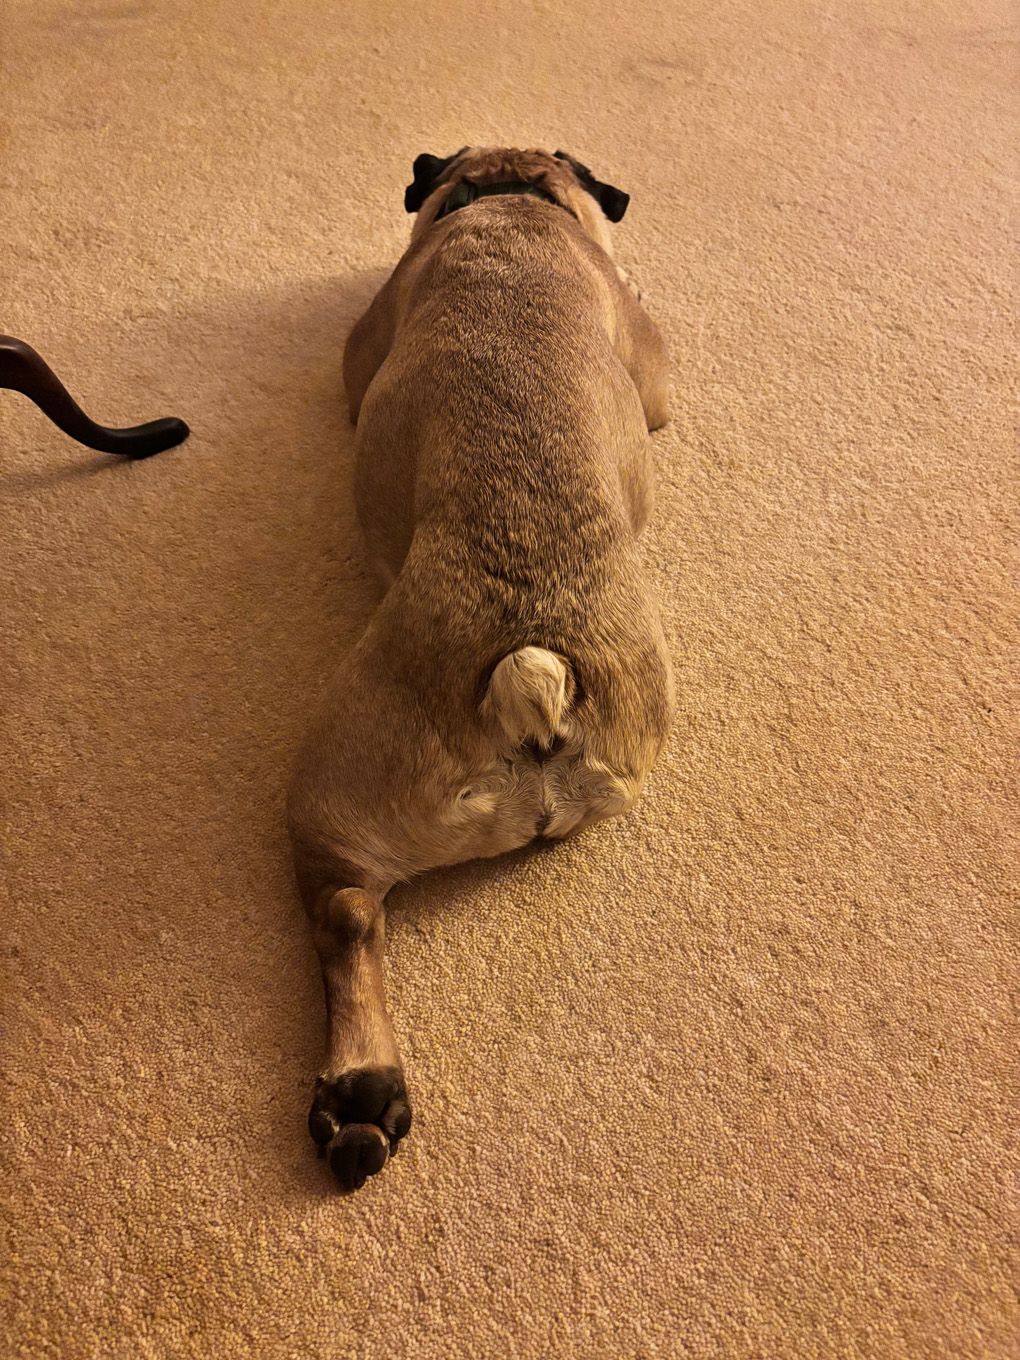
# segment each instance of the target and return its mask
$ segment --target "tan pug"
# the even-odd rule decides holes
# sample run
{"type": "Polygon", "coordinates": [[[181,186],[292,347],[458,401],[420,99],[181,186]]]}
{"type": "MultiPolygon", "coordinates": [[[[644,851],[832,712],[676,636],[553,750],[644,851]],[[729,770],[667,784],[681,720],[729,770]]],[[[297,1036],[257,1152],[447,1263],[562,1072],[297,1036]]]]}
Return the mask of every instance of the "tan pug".
{"type": "Polygon", "coordinates": [[[651,506],[650,431],[668,420],[667,347],[611,259],[607,220],[619,221],[629,199],[562,152],[468,147],[451,157],[418,156],[404,203],[417,216],[408,250],[348,339],[343,374],[352,418],[357,423],[355,491],[358,517],[388,589],[363,637],[339,667],[296,770],[288,805],[296,868],[323,966],[329,1041],[308,1124],[342,1186],[353,1189],[381,1168],[411,1125],[406,1086],[382,986],[383,900],[392,885],[433,867],[506,852],[539,836],[563,837],[631,808],[667,735],[672,700],[669,658],[637,545],[651,506]]]}

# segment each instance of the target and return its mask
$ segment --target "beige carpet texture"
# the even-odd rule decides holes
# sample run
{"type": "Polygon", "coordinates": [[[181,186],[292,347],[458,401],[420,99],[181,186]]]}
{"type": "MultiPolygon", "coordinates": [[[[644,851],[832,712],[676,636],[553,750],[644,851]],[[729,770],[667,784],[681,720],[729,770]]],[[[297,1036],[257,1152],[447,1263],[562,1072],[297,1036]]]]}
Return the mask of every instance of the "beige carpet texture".
{"type": "Polygon", "coordinates": [[[0,329],[36,346],[92,417],[112,426],[180,415],[194,431],[183,446],[135,465],[75,445],[20,394],[0,391],[0,663],[3,904],[0,910],[0,1358],[15,1360],[1007,1360],[1020,1357],[1017,685],[1018,467],[1015,420],[1018,12],[1010,0],[575,0],[449,0],[7,0],[0,21],[0,329]],[[292,876],[283,800],[294,758],[331,666],[358,638],[379,597],[352,510],[353,439],[339,372],[345,336],[408,243],[403,194],[417,153],[447,155],[468,143],[564,148],[633,198],[613,241],[671,345],[673,421],[653,438],[658,504],[643,543],[676,666],[677,712],[672,736],[636,810],[567,843],[433,873],[391,894],[386,978],[416,1119],[398,1157],[354,1196],[340,1196],[305,1127],[325,1026],[317,958],[292,876]]]}

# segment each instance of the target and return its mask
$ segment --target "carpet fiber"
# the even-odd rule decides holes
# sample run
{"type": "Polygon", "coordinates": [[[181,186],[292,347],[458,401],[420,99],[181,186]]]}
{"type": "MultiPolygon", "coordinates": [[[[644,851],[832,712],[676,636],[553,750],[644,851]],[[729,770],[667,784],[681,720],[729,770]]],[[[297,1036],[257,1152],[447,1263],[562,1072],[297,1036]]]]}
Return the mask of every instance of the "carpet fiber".
{"type": "Polygon", "coordinates": [[[0,570],[3,632],[2,1353],[5,1357],[428,1360],[691,1357],[775,1360],[1017,1357],[1016,1215],[1016,898],[1016,692],[1011,688],[1017,471],[1007,402],[1017,302],[1007,246],[1014,163],[1017,16],[1006,0],[777,0],[451,3],[441,8],[404,0],[8,0],[4,20],[1,328],[36,345],[95,419],[121,425],[176,413],[195,431],[182,448],[134,466],[75,447],[20,395],[0,393],[0,570]],[[316,959],[291,879],[282,800],[292,758],[329,665],[359,634],[377,597],[351,511],[351,439],[338,372],[344,335],[407,242],[402,196],[414,155],[471,143],[563,146],[634,198],[614,238],[672,344],[675,420],[656,439],[660,497],[646,543],[678,669],[678,720],[638,811],[560,847],[436,874],[394,894],[387,973],[417,1117],[400,1157],[353,1199],[339,1199],[304,1130],[324,1026],[316,959]]]}

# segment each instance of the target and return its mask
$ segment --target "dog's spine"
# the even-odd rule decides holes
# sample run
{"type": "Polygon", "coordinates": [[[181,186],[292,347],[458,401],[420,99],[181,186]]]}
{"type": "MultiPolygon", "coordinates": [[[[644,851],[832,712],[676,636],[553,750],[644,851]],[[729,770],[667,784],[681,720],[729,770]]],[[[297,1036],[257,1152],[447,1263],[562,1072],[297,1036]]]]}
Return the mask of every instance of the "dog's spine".
{"type": "Polygon", "coordinates": [[[574,679],[564,659],[543,647],[527,646],[506,656],[495,666],[482,707],[483,716],[497,725],[507,743],[515,747],[532,740],[544,747],[550,746],[557,736],[566,735],[567,717],[574,691],[574,679]]]}

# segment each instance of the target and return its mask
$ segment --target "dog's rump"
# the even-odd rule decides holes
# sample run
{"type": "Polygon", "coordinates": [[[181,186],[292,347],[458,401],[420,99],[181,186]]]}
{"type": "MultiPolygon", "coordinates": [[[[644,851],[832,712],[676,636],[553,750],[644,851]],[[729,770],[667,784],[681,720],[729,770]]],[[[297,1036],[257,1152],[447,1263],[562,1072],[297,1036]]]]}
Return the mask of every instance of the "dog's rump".
{"type": "Polygon", "coordinates": [[[526,646],[508,654],[494,668],[482,706],[483,717],[493,726],[504,755],[513,762],[522,757],[528,746],[538,746],[542,771],[541,790],[541,835],[563,838],[598,820],[627,812],[637,797],[662,735],[633,729],[585,730],[577,710],[578,689],[572,665],[562,655],[540,646],[526,646]]]}

